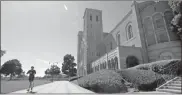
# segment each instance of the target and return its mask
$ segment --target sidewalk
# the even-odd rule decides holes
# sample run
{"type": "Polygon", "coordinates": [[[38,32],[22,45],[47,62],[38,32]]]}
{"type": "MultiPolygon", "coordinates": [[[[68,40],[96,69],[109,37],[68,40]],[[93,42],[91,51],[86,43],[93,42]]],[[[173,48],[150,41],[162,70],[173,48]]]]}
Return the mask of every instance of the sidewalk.
{"type": "MultiPolygon", "coordinates": [[[[93,93],[95,92],[90,91],[79,86],[75,84],[68,81],[55,81],[55,82],[43,85],[37,86],[33,88],[33,92],[40,93],[93,93]]],[[[13,93],[27,93],[26,89],[18,91],[15,92],[10,93],[12,94],[13,93]]]]}

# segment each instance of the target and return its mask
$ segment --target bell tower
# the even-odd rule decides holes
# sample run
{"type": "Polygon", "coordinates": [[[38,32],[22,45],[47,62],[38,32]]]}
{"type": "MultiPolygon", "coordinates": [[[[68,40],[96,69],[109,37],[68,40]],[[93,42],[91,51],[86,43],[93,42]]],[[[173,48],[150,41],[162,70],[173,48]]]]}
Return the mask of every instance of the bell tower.
{"type": "Polygon", "coordinates": [[[86,43],[87,49],[86,53],[87,52],[86,56],[87,54],[87,62],[86,60],[87,67],[91,68],[90,67],[90,63],[96,59],[97,58],[96,53],[96,47],[103,39],[103,31],[102,16],[102,12],[103,11],[94,9],[86,8],[83,19],[84,19],[84,38],[86,43]]]}

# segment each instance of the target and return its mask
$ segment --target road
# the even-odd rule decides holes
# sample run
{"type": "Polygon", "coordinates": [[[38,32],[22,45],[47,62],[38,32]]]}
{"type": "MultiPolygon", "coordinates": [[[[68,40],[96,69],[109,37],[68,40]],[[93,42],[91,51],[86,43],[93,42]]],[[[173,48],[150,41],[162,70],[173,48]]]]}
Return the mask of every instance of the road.
{"type": "MultiPolygon", "coordinates": [[[[68,81],[56,81],[51,83],[50,83],[34,87],[33,92],[38,93],[95,93],[91,91],[90,91],[79,86],[75,84],[68,81]]],[[[13,92],[10,94],[14,93],[12,94],[17,93],[27,93],[26,89],[18,91],[15,92],[13,92]]]]}

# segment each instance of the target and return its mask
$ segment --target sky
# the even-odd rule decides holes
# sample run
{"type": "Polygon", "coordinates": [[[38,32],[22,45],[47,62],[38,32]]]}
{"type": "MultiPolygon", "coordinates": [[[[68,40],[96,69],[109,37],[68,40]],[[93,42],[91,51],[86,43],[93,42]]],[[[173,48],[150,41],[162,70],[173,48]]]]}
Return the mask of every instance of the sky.
{"type": "Polygon", "coordinates": [[[53,63],[54,62],[59,62],[58,65],[61,69],[64,55],[69,54],[73,55],[75,58],[75,62],[77,62],[77,37],[78,31],[83,31],[83,17],[85,8],[89,8],[102,10],[103,32],[110,32],[122,19],[129,11],[131,8],[131,1],[2,1],[1,4],[1,49],[6,50],[6,54],[1,58],[1,66],[5,62],[12,59],[18,59],[22,65],[23,70],[27,72],[31,66],[34,66],[37,72],[36,76],[44,76],[44,71],[51,66],[50,65],[49,62],[53,63]]]}

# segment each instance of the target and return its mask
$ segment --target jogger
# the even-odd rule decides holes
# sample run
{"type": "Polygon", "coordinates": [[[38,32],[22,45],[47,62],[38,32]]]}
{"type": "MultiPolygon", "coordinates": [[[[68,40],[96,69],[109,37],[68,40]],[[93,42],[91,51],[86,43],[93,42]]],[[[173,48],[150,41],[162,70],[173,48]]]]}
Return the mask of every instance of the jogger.
{"type": "Polygon", "coordinates": [[[34,77],[36,73],[36,71],[35,71],[33,66],[32,65],[31,70],[30,70],[26,73],[29,74],[29,84],[30,82],[29,87],[27,90],[28,91],[32,90],[30,91],[32,92],[34,84],[34,77]]]}

